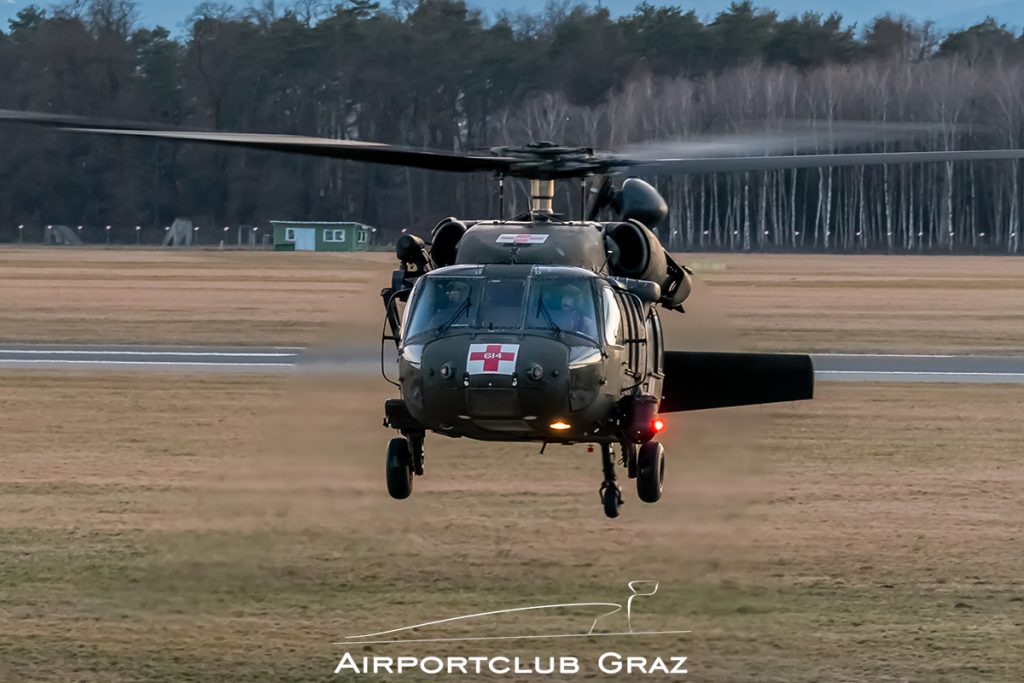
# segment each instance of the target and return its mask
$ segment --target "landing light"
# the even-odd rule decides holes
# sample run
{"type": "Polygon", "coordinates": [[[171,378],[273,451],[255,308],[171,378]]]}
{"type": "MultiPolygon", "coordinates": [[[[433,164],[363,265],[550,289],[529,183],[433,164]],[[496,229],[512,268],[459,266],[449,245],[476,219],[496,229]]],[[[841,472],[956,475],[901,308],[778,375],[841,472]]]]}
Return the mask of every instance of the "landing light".
{"type": "Polygon", "coordinates": [[[550,424],[551,429],[560,431],[567,430],[571,428],[570,424],[561,420],[558,420],[550,424]]]}

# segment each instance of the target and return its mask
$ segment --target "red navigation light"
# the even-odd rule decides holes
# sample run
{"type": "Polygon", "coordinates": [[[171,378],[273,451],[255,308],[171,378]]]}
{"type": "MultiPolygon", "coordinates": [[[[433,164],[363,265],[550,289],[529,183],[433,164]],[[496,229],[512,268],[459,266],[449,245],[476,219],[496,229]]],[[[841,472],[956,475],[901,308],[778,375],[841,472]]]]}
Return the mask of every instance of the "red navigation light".
{"type": "Polygon", "coordinates": [[[665,429],[666,423],[660,418],[655,418],[652,422],[652,428],[655,433],[659,433],[665,429]]]}

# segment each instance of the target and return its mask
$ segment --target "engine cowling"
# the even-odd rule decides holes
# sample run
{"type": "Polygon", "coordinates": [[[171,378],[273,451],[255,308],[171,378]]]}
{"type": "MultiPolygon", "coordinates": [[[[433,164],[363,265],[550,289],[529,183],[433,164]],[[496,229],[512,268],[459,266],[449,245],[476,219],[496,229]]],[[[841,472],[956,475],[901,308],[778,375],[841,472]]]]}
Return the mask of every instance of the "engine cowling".
{"type": "Polygon", "coordinates": [[[670,308],[679,306],[688,296],[693,285],[690,273],[675,262],[662,246],[656,235],[639,221],[633,219],[619,223],[607,224],[605,232],[605,237],[611,257],[608,264],[612,275],[650,281],[660,284],[661,296],[659,303],[670,308]]]}
{"type": "Polygon", "coordinates": [[[455,264],[458,250],[459,243],[468,228],[466,224],[454,218],[446,218],[436,225],[432,232],[430,254],[433,264],[437,267],[441,267],[455,264]]]}

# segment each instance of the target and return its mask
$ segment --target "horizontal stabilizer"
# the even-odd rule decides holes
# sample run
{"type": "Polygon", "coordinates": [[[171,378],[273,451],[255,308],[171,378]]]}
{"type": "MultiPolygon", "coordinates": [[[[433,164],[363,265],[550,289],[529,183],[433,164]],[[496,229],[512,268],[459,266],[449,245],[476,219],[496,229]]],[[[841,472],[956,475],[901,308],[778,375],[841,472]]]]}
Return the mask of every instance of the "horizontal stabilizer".
{"type": "Polygon", "coordinates": [[[665,375],[660,412],[684,411],[809,399],[813,398],[814,374],[812,361],[809,355],[784,354],[667,351],[665,355],[665,375]]]}

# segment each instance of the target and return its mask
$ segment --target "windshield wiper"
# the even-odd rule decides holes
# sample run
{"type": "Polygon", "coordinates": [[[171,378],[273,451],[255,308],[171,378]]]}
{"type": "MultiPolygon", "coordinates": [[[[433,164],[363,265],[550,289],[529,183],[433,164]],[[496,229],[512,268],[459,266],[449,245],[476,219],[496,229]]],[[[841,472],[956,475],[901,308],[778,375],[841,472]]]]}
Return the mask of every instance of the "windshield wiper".
{"type": "Polygon", "coordinates": [[[543,300],[540,296],[538,299],[538,313],[543,314],[545,320],[548,324],[557,334],[561,335],[562,331],[560,327],[555,322],[550,312],[543,304],[543,300]]]}
{"type": "Polygon", "coordinates": [[[469,311],[471,304],[471,297],[467,296],[465,300],[456,310],[449,319],[437,328],[437,335],[441,334],[446,331],[463,315],[469,311]]]}

